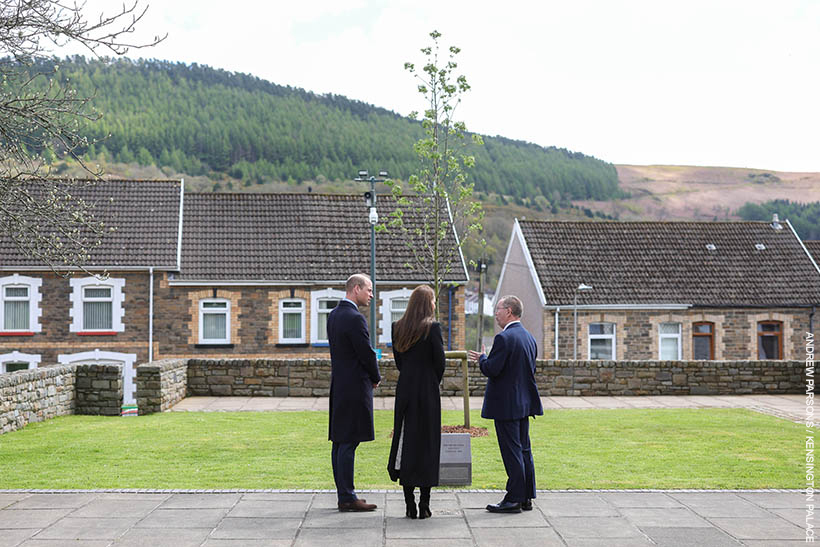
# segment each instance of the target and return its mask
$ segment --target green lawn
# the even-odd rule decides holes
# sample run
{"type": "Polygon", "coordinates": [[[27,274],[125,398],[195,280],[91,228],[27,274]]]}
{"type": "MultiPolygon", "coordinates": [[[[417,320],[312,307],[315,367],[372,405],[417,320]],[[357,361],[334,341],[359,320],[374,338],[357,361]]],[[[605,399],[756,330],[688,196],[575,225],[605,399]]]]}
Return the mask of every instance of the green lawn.
{"type": "MultiPolygon", "coordinates": [[[[134,418],[69,416],[29,425],[22,430],[0,436],[0,488],[192,488],[291,488],[324,489],[333,487],[326,413],[317,412],[166,413],[134,418]]],[[[804,434],[802,425],[741,409],[633,410],[551,410],[531,424],[538,489],[589,488],[801,488],[804,434]]],[[[376,411],[376,441],[362,444],[357,451],[356,488],[395,488],[386,471],[393,412],[376,411]]],[[[503,488],[506,480],[491,421],[484,420],[474,411],[471,424],[488,427],[491,436],[472,439],[473,488],[503,488]]],[[[445,424],[461,424],[463,412],[455,411],[443,413],[445,424]]]]}

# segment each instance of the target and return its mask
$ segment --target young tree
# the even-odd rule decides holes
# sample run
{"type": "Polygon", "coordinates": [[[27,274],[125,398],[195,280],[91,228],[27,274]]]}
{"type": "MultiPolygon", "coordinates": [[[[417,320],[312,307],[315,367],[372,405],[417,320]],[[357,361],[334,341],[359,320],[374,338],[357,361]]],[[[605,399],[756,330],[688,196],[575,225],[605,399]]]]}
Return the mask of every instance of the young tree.
{"type": "Polygon", "coordinates": [[[130,43],[126,39],[147,11],[135,0],[109,15],[103,14],[89,20],[83,10],[85,4],[58,0],[0,0],[0,105],[0,235],[4,236],[26,255],[42,261],[53,269],[82,266],[88,259],[88,249],[98,244],[105,227],[93,217],[93,205],[74,195],[74,189],[88,182],[50,179],[49,157],[68,156],[84,167],[92,178],[102,174],[86,164],[81,156],[91,143],[80,132],[81,120],[97,120],[100,116],[90,108],[91,97],[79,96],[69,83],[53,78],[56,68],[50,73],[44,72],[36,62],[47,55],[50,47],[79,44],[95,55],[106,54],[122,55],[132,48],[150,47],[158,43],[165,37],[157,37],[145,44],[130,43]]]}
{"type": "MultiPolygon", "coordinates": [[[[480,203],[473,199],[473,183],[469,182],[466,171],[475,165],[475,157],[467,153],[467,131],[464,122],[456,121],[455,114],[463,94],[470,89],[465,76],[456,73],[459,48],[451,45],[446,51],[446,59],[441,58],[440,33],[434,30],[430,35],[433,44],[420,50],[425,58],[423,68],[419,71],[413,63],[405,63],[405,69],[418,79],[418,92],[423,95],[426,105],[421,121],[425,136],[415,143],[414,148],[419,164],[418,171],[409,177],[408,186],[414,196],[405,196],[403,186],[397,181],[387,181],[397,202],[397,207],[390,215],[386,227],[392,234],[403,236],[415,259],[415,264],[409,265],[429,276],[437,296],[447,276],[456,265],[461,265],[461,249],[465,241],[480,234],[483,213],[480,203]],[[403,220],[405,210],[412,211],[419,222],[408,226],[403,220]]],[[[480,135],[472,135],[471,141],[477,145],[483,144],[480,135]]],[[[419,113],[414,112],[410,116],[415,119],[419,113]]]]}

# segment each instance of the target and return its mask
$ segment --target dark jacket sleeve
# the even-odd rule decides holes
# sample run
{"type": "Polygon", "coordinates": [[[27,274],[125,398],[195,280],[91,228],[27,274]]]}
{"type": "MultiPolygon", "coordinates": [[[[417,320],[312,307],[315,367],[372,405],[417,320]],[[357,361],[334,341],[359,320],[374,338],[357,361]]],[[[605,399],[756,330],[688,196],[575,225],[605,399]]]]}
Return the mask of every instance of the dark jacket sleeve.
{"type": "Polygon", "coordinates": [[[358,327],[351,330],[351,344],[359,362],[362,366],[373,384],[379,383],[381,379],[378,366],[375,352],[371,347],[367,327],[367,323],[363,315],[357,314],[358,327]]]}
{"type": "Polygon", "coordinates": [[[433,365],[436,376],[439,382],[441,382],[446,365],[441,328],[440,323],[433,323],[430,332],[430,337],[433,354],[433,365]]]}
{"type": "Polygon", "coordinates": [[[505,338],[501,333],[495,336],[489,356],[483,356],[479,359],[480,369],[483,374],[488,377],[495,377],[501,374],[506,364],[507,358],[507,353],[505,347],[505,338]]]}
{"type": "MultiPolygon", "coordinates": [[[[396,351],[393,345],[393,351],[395,364],[398,370],[401,371],[402,365],[402,361],[401,357],[400,352],[396,351]]],[[[391,340],[395,340],[395,327],[396,323],[394,322],[391,327],[391,340]]]]}

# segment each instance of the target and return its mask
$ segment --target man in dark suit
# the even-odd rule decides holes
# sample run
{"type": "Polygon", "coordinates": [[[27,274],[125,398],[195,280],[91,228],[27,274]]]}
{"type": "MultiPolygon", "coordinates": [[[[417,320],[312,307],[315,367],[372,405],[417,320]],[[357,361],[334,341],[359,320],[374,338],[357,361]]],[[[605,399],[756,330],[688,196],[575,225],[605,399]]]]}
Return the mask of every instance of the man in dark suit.
{"type": "Polygon", "coordinates": [[[373,511],[377,506],[357,498],[354,488],[354,473],[355,451],[360,442],[374,441],[373,402],[373,389],[379,385],[381,379],[375,353],[371,347],[367,323],[364,316],[358,311],[358,306],[367,306],[372,298],[372,283],[369,277],[363,274],[354,274],[346,281],[346,296],[329,314],[327,328],[331,359],[331,379],[329,413],[329,439],[332,443],[332,467],[337,490],[339,511],[373,511]]]}
{"type": "Polygon", "coordinates": [[[479,362],[481,373],[488,377],[481,417],[494,419],[498,442],[508,479],[506,487],[507,492],[501,503],[488,505],[486,510],[496,513],[515,513],[532,509],[532,499],[536,497],[534,467],[529,434],[529,417],[544,414],[535,379],[535,362],[537,351],[535,339],[521,324],[520,320],[523,310],[521,300],[513,295],[500,298],[496,307],[495,318],[502,331],[496,335],[489,356],[485,355],[484,345],[481,353],[469,351],[470,360],[479,362]]]}

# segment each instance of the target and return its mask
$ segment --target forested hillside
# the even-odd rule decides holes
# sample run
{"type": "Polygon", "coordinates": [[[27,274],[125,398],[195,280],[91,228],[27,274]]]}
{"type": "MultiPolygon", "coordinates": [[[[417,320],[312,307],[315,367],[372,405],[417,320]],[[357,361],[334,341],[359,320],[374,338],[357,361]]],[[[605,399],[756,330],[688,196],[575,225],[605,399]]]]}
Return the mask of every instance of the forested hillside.
{"type": "MultiPolygon", "coordinates": [[[[360,169],[387,169],[392,177],[405,181],[417,166],[412,144],[422,135],[420,124],[398,114],[337,95],[317,95],[304,90],[274,84],[255,77],[201,66],[157,61],[98,61],[76,57],[61,61],[43,61],[31,70],[48,72],[58,67],[54,78],[69,79],[81,95],[95,95],[91,105],[104,116],[87,127],[89,137],[103,140],[86,151],[89,157],[125,163],[164,166],[193,175],[224,173],[250,186],[271,181],[348,180],[360,169]]],[[[478,191],[509,196],[519,203],[534,203],[539,196],[541,205],[577,199],[605,200],[620,196],[617,173],[613,165],[579,153],[496,137],[485,137],[485,146],[472,149],[477,165],[470,173],[478,191]]]]}
{"type": "Polygon", "coordinates": [[[780,220],[788,219],[800,237],[805,240],[820,240],[820,202],[799,203],[781,199],[777,199],[760,204],[747,203],[738,209],[737,213],[743,220],[771,220],[773,214],[778,214],[780,220]]]}

